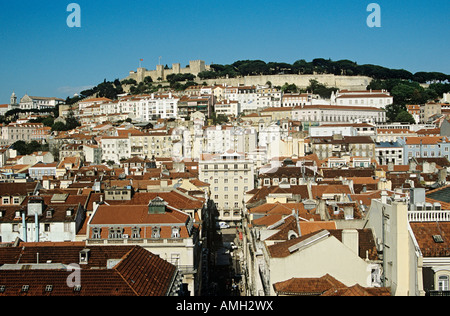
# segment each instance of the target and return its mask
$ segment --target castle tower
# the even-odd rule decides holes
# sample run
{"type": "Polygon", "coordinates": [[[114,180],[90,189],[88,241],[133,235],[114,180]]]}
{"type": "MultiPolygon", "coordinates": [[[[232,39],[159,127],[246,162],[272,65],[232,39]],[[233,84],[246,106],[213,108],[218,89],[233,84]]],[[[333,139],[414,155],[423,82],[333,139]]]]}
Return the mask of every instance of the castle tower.
{"type": "Polygon", "coordinates": [[[160,79],[165,80],[164,67],[163,65],[157,65],[156,70],[156,77],[158,78],[162,78],[160,79]]]}
{"type": "Polygon", "coordinates": [[[137,71],[137,76],[136,81],[139,83],[144,81],[146,70],[145,68],[138,68],[137,71]]]}
{"type": "Polygon", "coordinates": [[[180,64],[178,63],[174,64],[172,64],[172,73],[175,74],[180,74],[180,64]]]}
{"type": "Polygon", "coordinates": [[[195,75],[206,70],[205,61],[200,60],[196,60],[194,61],[190,61],[190,72],[195,75]]]}

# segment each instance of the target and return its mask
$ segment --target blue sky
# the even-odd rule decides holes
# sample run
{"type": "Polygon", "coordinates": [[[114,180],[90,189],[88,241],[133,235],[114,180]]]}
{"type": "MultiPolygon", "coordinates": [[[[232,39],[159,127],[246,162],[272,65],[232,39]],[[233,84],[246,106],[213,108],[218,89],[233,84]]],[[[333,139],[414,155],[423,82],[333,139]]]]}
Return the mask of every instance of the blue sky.
{"type": "Polygon", "coordinates": [[[436,71],[450,73],[449,45],[450,23],[450,0],[401,0],[379,1],[350,0],[332,1],[316,0],[260,1],[248,0],[194,0],[190,1],[172,0],[134,0],[129,2],[114,0],[103,1],[95,0],[20,0],[12,1],[0,0],[0,103],[8,103],[13,90],[19,98],[26,94],[40,96],[66,97],[103,81],[125,78],[130,70],[138,68],[140,58],[144,58],[143,67],[154,69],[161,55],[163,64],[181,63],[184,67],[190,60],[201,59],[209,63],[228,64],[238,60],[255,59],[292,63],[299,59],[310,61],[315,58],[349,59],[360,64],[370,63],[414,72],[421,71],[436,71]],[[370,28],[365,24],[369,13],[365,10],[370,2],[377,2],[381,8],[381,28],[370,28]],[[67,5],[73,2],[78,3],[81,9],[81,28],[69,28],[65,22],[70,13],[66,11],[67,5]]]}

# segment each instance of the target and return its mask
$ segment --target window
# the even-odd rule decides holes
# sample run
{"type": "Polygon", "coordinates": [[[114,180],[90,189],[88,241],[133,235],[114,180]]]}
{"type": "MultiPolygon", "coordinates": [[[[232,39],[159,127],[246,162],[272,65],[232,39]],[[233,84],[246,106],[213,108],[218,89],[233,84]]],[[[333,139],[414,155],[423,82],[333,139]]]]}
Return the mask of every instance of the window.
{"type": "Polygon", "coordinates": [[[108,239],[117,239],[122,238],[122,229],[120,228],[110,228],[109,235],[108,239]]]}
{"type": "Polygon", "coordinates": [[[449,289],[449,276],[447,275],[440,275],[438,278],[438,290],[441,291],[448,291],[449,289]]]}

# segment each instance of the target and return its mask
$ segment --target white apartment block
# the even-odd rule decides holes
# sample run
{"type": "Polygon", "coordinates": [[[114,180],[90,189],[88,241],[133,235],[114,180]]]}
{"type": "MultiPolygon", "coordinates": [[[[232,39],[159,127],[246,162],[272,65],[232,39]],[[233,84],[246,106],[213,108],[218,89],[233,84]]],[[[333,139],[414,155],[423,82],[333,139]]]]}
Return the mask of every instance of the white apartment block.
{"type": "Polygon", "coordinates": [[[163,119],[176,118],[177,116],[178,104],[179,98],[170,93],[166,94],[134,95],[121,97],[120,99],[115,101],[105,102],[100,105],[102,114],[130,114],[136,121],[147,122],[156,119],[163,119]]]}
{"type": "Polygon", "coordinates": [[[100,142],[102,150],[102,160],[106,161],[113,161],[118,164],[123,159],[127,159],[131,157],[131,146],[129,137],[113,136],[108,137],[102,137],[100,142]]]}
{"type": "Polygon", "coordinates": [[[258,94],[256,86],[239,86],[237,87],[226,87],[224,95],[225,99],[232,101],[236,101],[239,102],[242,112],[249,111],[255,111],[258,107],[257,101],[258,97],[258,94]]]}
{"type": "Polygon", "coordinates": [[[246,128],[237,126],[225,125],[222,126],[217,126],[209,127],[204,129],[204,153],[215,154],[222,153],[229,150],[240,152],[245,152],[247,153],[256,149],[258,136],[255,128],[251,127],[246,127],[246,128]]]}
{"type": "Polygon", "coordinates": [[[228,151],[218,155],[203,155],[199,163],[199,180],[210,184],[211,198],[216,205],[219,212],[219,220],[224,221],[237,222],[241,220],[241,212],[244,206],[244,200],[245,192],[254,189],[254,174],[255,174],[253,162],[247,158],[244,154],[232,151],[228,151]]]}
{"type": "Polygon", "coordinates": [[[152,94],[149,96],[142,98],[138,104],[135,114],[136,120],[145,122],[149,121],[153,119],[165,119],[176,118],[177,116],[178,103],[179,99],[178,97],[174,97],[172,93],[166,94],[157,94],[159,95],[152,94]]]}
{"type": "Polygon", "coordinates": [[[371,90],[357,91],[341,90],[331,96],[331,104],[342,106],[367,106],[372,107],[383,108],[388,105],[393,104],[393,98],[388,91],[384,90],[371,90]]]}

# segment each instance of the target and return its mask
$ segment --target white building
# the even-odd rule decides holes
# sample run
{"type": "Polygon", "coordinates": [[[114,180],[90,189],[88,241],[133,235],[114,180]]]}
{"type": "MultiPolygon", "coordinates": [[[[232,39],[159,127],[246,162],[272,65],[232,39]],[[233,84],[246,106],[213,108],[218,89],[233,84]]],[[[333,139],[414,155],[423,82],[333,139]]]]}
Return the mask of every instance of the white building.
{"type": "Polygon", "coordinates": [[[224,98],[231,101],[235,101],[239,102],[242,112],[256,110],[258,107],[257,102],[258,98],[258,94],[256,86],[239,86],[235,87],[225,87],[224,98]]]}
{"type": "Polygon", "coordinates": [[[170,93],[166,94],[134,95],[121,97],[119,100],[106,102],[106,101],[100,104],[101,114],[128,114],[135,118],[136,121],[148,122],[148,121],[161,118],[163,119],[176,118],[178,110],[178,104],[179,98],[170,93]]]}
{"type": "Polygon", "coordinates": [[[25,242],[42,242],[49,241],[54,242],[75,241],[77,233],[81,226],[85,215],[85,211],[83,206],[88,196],[69,196],[69,194],[56,194],[52,196],[50,202],[50,197],[31,197],[16,208],[8,208],[0,211],[0,218],[5,219],[0,221],[1,237],[1,242],[14,242],[18,237],[25,242]]]}
{"type": "Polygon", "coordinates": [[[102,152],[102,160],[107,161],[113,161],[116,163],[120,163],[120,160],[127,159],[131,157],[131,145],[129,137],[121,136],[107,136],[109,137],[104,137],[100,140],[102,152]]]}
{"type": "Polygon", "coordinates": [[[145,97],[141,99],[134,113],[137,121],[149,121],[153,119],[168,119],[177,117],[177,108],[179,99],[178,97],[174,97],[172,93],[166,94],[152,94],[148,97],[145,97]]]}
{"type": "Polygon", "coordinates": [[[403,146],[396,142],[380,142],[376,143],[375,152],[377,162],[381,165],[387,165],[392,162],[394,165],[403,165],[403,146]]]}
{"type": "Polygon", "coordinates": [[[237,117],[241,111],[240,105],[238,101],[222,100],[224,101],[219,101],[215,103],[214,107],[217,115],[222,114],[222,115],[231,116],[237,117]]]}
{"type": "Polygon", "coordinates": [[[51,97],[43,97],[29,96],[26,94],[20,101],[19,105],[21,110],[35,109],[39,110],[44,109],[54,109],[56,106],[65,102],[65,100],[57,98],[51,97]]]}
{"type": "Polygon", "coordinates": [[[209,127],[204,129],[204,153],[212,153],[210,154],[222,153],[228,150],[231,150],[239,152],[249,152],[254,150],[257,145],[257,138],[258,136],[255,128],[251,127],[246,128],[228,125],[217,126],[209,127]]]}
{"type": "Polygon", "coordinates": [[[357,91],[341,90],[331,96],[331,104],[342,106],[364,106],[382,108],[386,107],[388,105],[393,104],[393,98],[388,91],[384,90],[369,90],[357,91]]]}
{"type": "Polygon", "coordinates": [[[347,106],[325,105],[304,105],[306,106],[292,107],[292,120],[320,124],[318,125],[331,122],[338,123],[356,123],[360,122],[371,123],[382,123],[386,122],[386,113],[383,109],[367,106],[368,107],[360,106],[347,106]]]}

